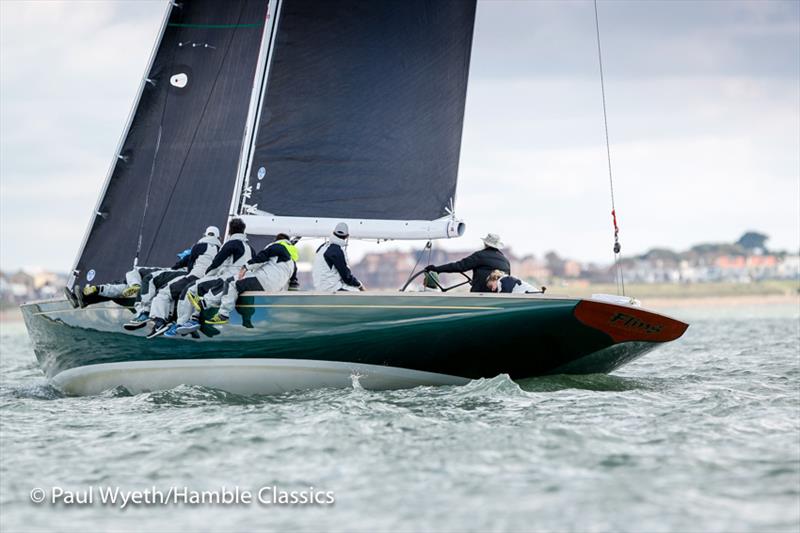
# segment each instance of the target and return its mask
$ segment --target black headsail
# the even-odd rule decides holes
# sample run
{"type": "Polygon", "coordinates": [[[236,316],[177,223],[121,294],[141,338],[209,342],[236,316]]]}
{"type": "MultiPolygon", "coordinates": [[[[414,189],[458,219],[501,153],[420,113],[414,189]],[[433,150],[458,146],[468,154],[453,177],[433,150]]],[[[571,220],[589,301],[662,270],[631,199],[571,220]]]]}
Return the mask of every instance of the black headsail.
{"type": "Polygon", "coordinates": [[[176,253],[191,245],[210,223],[224,229],[232,196],[261,45],[267,20],[268,0],[179,0],[172,3],[166,24],[131,122],[76,265],[79,282],[101,283],[122,277],[132,264],[138,248],[140,265],[171,265],[176,253]]]}
{"type": "MultiPolygon", "coordinates": [[[[268,224],[284,217],[311,219],[363,219],[366,226],[372,221],[430,221],[447,216],[454,203],[475,11],[475,0],[282,0],[263,103],[261,107],[241,212],[256,215],[266,221],[261,231],[311,231],[307,225],[268,224]]],[[[378,224],[370,237],[403,238],[399,235],[380,235],[383,227],[391,234],[391,224],[378,224]]],[[[255,215],[247,218],[256,226],[261,223],[255,215]]]]}

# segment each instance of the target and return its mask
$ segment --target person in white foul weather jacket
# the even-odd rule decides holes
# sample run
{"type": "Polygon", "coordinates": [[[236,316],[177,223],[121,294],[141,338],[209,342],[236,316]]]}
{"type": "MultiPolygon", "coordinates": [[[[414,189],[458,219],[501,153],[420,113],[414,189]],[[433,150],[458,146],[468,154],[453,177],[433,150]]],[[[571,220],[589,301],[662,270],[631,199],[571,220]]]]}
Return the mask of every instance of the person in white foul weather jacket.
{"type": "Polygon", "coordinates": [[[181,296],[188,287],[194,285],[206,272],[220,249],[219,230],[216,226],[209,226],[206,230],[204,235],[192,248],[190,254],[177,263],[176,267],[185,267],[188,271],[186,275],[172,280],[157,293],[151,304],[150,317],[154,324],[151,332],[147,338],[151,338],[167,331],[170,317],[173,313],[175,302],[180,300],[181,296]]]}
{"type": "Polygon", "coordinates": [[[312,271],[314,290],[322,292],[351,291],[364,291],[364,286],[352,273],[348,265],[344,248],[346,247],[349,236],[348,226],[344,223],[338,223],[331,237],[317,250],[312,271]]]}
{"type": "MultiPolygon", "coordinates": [[[[245,264],[241,268],[236,278],[228,282],[217,314],[208,320],[207,324],[218,325],[227,323],[240,293],[247,291],[257,291],[276,292],[288,290],[290,281],[295,271],[298,254],[297,250],[286,234],[278,234],[275,241],[269,244],[245,264]]],[[[200,327],[199,316],[178,326],[177,333],[183,335],[197,331],[200,327]]]]}

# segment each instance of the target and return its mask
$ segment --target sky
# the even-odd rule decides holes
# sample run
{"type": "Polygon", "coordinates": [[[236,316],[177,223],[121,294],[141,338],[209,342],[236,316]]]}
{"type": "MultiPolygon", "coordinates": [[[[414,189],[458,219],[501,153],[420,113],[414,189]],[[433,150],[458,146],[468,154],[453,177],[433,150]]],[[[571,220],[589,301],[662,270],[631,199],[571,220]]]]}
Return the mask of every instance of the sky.
{"type": "MultiPolygon", "coordinates": [[[[731,242],[749,229],[768,233],[773,249],[800,249],[800,2],[796,0],[740,1],[599,1],[599,10],[615,197],[624,254],[640,253],[657,246],[684,249],[698,242],[731,242]]],[[[584,261],[610,262],[613,239],[593,6],[589,1],[485,1],[478,3],[455,213],[468,223],[465,237],[434,244],[454,251],[476,248],[487,231],[497,233],[517,253],[540,255],[550,250],[584,261]]],[[[165,7],[165,1],[48,1],[0,0],[0,268],[11,271],[21,267],[66,271],[71,268],[144,71],[165,7]]],[[[351,260],[365,252],[409,245],[352,243],[351,260]]]]}

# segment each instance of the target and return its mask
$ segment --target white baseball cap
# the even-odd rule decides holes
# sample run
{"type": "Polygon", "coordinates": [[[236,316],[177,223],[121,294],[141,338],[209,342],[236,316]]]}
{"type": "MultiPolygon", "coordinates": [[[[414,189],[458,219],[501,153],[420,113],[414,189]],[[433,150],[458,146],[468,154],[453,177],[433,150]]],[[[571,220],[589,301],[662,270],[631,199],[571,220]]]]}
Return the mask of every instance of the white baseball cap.
{"type": "Polygon", "coordinates": [[[210,226],[206,228],[205,233],[206,236],[213,236],[219,238],[220,233],[219,229],[215,226],[210,226]]]}
{"type": "Polygon", "coordinates": [[[341,222],[336,225],[333,234],[334,236],[344,239],[348,238],[349,234],[349,229],[346,223],[341,222]]]}

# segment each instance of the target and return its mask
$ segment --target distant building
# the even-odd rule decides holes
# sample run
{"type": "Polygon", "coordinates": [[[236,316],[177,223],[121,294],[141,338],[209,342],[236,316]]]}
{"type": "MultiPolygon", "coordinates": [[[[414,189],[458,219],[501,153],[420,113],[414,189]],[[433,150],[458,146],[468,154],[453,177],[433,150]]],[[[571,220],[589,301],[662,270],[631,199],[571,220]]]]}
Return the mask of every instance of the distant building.
{"type": "Polygon", "coordinates": [[[12,274],[0,272],[0,302],[4,305],[18,305],[25,302],[39,299],[52,298],[58,295],[66,284],[67,278],[65,274],[46,272],[38,272],[31,275],[21,270],[12,274]]]}
{"type": "Polygon", "coordinates": [[[512,273],[517,277],[536,284],[548,283],[552,276],[552,272],[548,269],[545,261],[537,259],[534,255],[530,255],[519,259],[512,259],[511,262],[512,273]]]}

